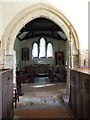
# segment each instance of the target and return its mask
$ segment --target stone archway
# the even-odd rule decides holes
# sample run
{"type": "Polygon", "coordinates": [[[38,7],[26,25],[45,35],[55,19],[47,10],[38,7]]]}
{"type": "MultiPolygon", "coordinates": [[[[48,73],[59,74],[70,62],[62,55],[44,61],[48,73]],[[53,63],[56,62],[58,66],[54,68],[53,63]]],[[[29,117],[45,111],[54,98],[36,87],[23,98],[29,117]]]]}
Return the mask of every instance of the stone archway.
{"type": "Polygon", "coordinates": [[[10,55],[14,56],[13,50],[13,46],[15,41],[16,36],[22,27],[27,23],[34,19],[39,17],[43,17],[49,19],[55,23],[62,28],[66,35],[68,40],[68,50],[67,54],[68,58],[67,57],[68,64],[67,62],[68,68],[69,71],[70,61],[69,63],[70,57],[69,59],[70,55],[70,49],[69,51],[70,43],[69,33],[70,29],[70,25],[72,25],[72,38],[73,50],[72,55],[73,53],[73,60],[74,58],[73,62],[74,66],[76,63],[76,59],[79,59],[79,52],[78,54],[79,48],[79,43],[77,34],[73,26],[67,18],[59,11],[53,8],[53,7],[43,3],[37,3],[39,4],[35,4],[28,7],[19,12],[15,17],[8,25],[5,31],[2,40],[3,38],[2,43],[2,61],[4,61],[4,51],[6,55],[10,55]],[[75,64],[74,62],[75,60],[75,64]]]}

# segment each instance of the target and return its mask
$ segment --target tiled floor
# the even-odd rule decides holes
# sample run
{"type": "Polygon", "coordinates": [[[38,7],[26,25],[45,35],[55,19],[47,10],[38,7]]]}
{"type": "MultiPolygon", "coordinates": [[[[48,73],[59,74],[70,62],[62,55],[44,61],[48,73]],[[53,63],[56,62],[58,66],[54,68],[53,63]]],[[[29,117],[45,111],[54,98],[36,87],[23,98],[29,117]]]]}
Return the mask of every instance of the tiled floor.
{"type": "Polygon", "coordinates": [[[60,83],[50,84],[48,78],[46,77],[39,77],[35,79],[35,83],[32,83],[22,84],[22,92],[25,94],[22,96],[20,96],[20,101],[17,106],[17,109],[40,109],[45,108],[43,109],[48,108],[57,108],[61,106],[60,101],[60,96],[61,94],[66,92],[66,84],[64,83],[60,83]]]}
{"type": "MultiPolygon", "coordinates": [[[[56,84],[52,83],[53,84],[49,83],[49,82],[48,78],[44,77],[45,78],[39,77],[35,79],[35,83],[28,83],[22,84],[22,92],[25,94],[22,96],[20,96],[20,102],[18,104],[16,110],[15,108],[15,113],[18,113],[17,110],[21,110],[19,112],[22,110],[25,110],[24,113],[28,110],[31,112],[31,110],[44,110],[48,109],[46,110],[52,109],[54,112],[54,109],[58,109],[62,110],[60,109],[64,110],[65,114],[66,112],[65,108],[66,109],[62,101],[61,96],[64,93],[66,93],[66,83],[54,83],[56,84]]],[[[58,115],[60,116],[59,113],[58,115]]],[[[46,112],[45,113],[46,115],[46,112]]]]}

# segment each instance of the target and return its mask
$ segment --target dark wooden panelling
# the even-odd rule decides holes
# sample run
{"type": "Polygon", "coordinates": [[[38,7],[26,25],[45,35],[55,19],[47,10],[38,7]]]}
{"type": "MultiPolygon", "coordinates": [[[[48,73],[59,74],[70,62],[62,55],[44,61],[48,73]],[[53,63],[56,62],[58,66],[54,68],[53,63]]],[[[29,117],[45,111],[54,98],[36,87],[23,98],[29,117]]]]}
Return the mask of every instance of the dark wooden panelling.
{"type": "Polygon", "coordinates": [[[80,70],[75,70],[71,69],[70,72],[70,78],[71,76],[70,81],[70,102],[69,100],[70,104],[70,108],[72,113],[73,113],[74,117],[79,118],[89,118],[90,114],[90,74],[86,73],[84,69],[84,73],[83,71],[79,69],[80,70]]]}
{"type": "Polygon", "coordinates": [[[2,74],[2,119],[6,118],[4,119],[6,119],[11,115],[9,114],[13,113],[13,70],[8,70],[4,71],[0,74],[2,74]]]}

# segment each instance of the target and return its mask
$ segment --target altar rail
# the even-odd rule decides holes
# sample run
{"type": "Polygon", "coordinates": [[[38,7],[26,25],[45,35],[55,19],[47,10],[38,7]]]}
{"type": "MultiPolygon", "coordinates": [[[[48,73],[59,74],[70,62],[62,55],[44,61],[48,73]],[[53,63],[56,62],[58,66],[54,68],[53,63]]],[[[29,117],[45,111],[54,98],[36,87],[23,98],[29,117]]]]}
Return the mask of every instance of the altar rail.
{"type": "Polygon", "coordinates": [[[0,70],[0,120],[3,119],[7,119],[9,116],[10,118],[11,112],[13,117],[13,70],[9,69],[5,69],[7,70],[4,69],[2,70],[0,70]]]}
{"type": "Polygon", "coordinates": [[[71,75],[70,82],[70,97],[69,106],[71,111],[74,116],[74,117],[79,118],[90,118],[90,68],[79,68],[76,70],[71,69],[70,72],[70,77],[71,75]]]}

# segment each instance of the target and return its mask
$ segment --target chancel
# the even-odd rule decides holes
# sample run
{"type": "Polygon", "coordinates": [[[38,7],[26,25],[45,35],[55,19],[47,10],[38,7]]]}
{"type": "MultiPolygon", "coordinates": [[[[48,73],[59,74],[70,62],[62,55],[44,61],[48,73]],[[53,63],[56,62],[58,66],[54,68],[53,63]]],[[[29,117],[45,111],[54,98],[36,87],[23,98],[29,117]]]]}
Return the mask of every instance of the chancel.
{"type": "Polygon", "coordinates": [[[75,0],[71,1],[72,0],[64,1],[66,0],[60,1],[56,0],[54,1],[40,0],[35,1],[29,0],[25,1],[20,0],[19,2],[13,0],[13,2],[1,0],[0,5],[0,15],[1,15],[0,19],[1,23],[0,32],[0,120],[8,119],[37,118],[70,118],[68,119],[77,118],[90,118],[90,58],[88,57],[89,53],[88,44],[87,18],[88,20],[87,12],[87,8],[90,8],[89,4],[87,0],[79,1],[75,0]]]}

